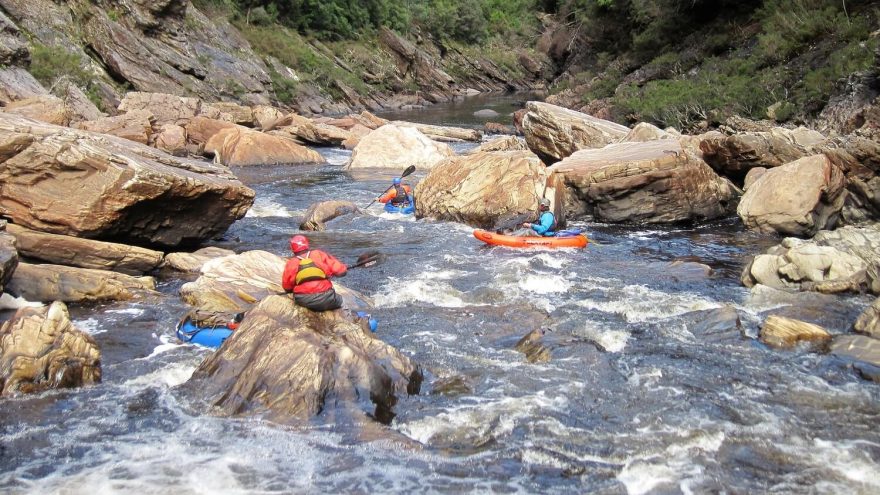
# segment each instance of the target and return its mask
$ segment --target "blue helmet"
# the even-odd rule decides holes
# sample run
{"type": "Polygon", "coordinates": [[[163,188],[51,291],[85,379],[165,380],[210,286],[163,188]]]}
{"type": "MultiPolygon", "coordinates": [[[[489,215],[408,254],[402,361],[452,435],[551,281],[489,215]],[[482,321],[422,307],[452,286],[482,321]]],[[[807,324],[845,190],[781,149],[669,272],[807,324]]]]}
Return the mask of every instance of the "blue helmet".
{"type": "Polygon", "coordinates": [[[394,186],[395,185],[400,185],[401,183],[401,178],[397,177],[395,177],[392,182],[394,186]]]}

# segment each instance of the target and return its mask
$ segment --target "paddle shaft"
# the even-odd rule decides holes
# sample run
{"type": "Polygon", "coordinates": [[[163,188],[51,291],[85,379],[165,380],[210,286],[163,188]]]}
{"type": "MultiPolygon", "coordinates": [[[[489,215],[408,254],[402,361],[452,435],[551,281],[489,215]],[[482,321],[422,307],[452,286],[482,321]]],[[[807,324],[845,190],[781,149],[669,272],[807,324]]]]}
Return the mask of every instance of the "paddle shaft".
{"type": "MultiPolygon", "coordinates": [[[[400,177],[404,178],[411,174],[411,173],[415,171],[415,166],[413,165],[408,166],[403,172],[400,177]]],[[[367,209],[379,199],[375,198],[364,208],[367,209]]],[[[379,197],[387,193],[391,190],[393,186],[386,189],[379,197]]]]}

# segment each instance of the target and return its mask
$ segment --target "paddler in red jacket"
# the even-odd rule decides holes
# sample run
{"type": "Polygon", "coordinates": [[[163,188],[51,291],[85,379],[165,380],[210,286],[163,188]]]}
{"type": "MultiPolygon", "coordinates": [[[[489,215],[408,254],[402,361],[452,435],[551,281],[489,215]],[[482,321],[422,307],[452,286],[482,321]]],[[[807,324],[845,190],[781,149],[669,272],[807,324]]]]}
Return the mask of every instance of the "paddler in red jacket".
{"type": "Polygon", "coordinates": [[[334,257],[322,251],[315,249],[309,250],[309,240],[304,235],[295,235],[290,240],[290,246],[294,255],[286,264],[282,277],[282,286],[286,292],[293,292],[296,304],[315,311],[325,311],[341,308],[343,303],[342,299],[333,288],[330,278],[334,276],[344,276],[347,272],[347,266],[334,257]]]}

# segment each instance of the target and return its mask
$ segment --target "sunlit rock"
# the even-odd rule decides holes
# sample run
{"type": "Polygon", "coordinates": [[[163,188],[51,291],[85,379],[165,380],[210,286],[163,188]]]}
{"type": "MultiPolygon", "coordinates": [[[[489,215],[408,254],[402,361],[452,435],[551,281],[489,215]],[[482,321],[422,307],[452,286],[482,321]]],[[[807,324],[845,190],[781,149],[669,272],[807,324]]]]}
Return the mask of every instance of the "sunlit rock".
{"type": "Polygon", "coordinates": [[[561,176],[581,209],[600,221],[642,223],[669,223],[712,219],[726,215],[731,211],[738,192],[730,182],[718,176],[703,161],[684,150],[677,139],[664,139],[645,142],[612,144],[604,148],[578,151],[548,169],[550,173],[561,176]]]}
{"type": "Polygon", "coordinates": [[[64,126],[68,125],[71,121],[73,110],[65,104],[63,100],[53,95],[42,95],[11,102],[1,109],[5,112],[29,118],[50,124],[64,126]]]}
{"type": "Polygon", "coordinates": [[[514,136],[503,136],[488,141],[481,144],[481,145],[466,154],[473,154],[481,152],[496,151],[528,151],[529,149],[523,140],[514,136]]]}
{"type": "Polygon", "coordinates": [[[185,252],[168,253],[165,257],[163,266],[176,271],[185,272],[199,272],[204,264],[213,259],[233,255],[236,253],[230,250],[216,247],[205,247],[191,253],[185,252]]]}
{"type": "Polygon", "coordinates": [[[831,339],[831,335],[823,327],[809,323],[779,316],[771,315],[766,319],[761,327],[759,335],[760,340],[766,344],[776,347],[788,347],[800,342],[826,341],[831,339]]]}
{"type": "Polygon", "coordinates": [[[854,330],[859,333],[867,335],[876,338],[880,338],[880,298],[877,298],[872,305],[865,310],[858,318],[854,326],[854,330]]]}
{"type": "Polygon", "coordinates": [[[415,165],[418,170],[428,170],[444,159],[455,154],[453,150],[446,144],[434,142],[416,129],[407,127],[400,127],[390,124],[378,128],[362,138],[354,149],[347,168],[351,169],[364,168],[388,168],[402,170],[411,165],[415,165]]]}
{"type": "Polygon", "coordinates": [[[252,108],[248,106],[244,106],[233,102],[222,102],[203,103],[199,113],[206,115],[226,115],[230,116],[227,120],[239,125],[248,127],[252,127],[254,123],[254,114],[252,108]]]}
{"type": "Polygon", "coordinates": [[[153,116],[151,112],[147,110],[136,110],[116,116],[99,118],[100,119],[80,122],[74,126],[77,128],[98,133],[111,135],[143,144],[149,144],[152,140],[152,136],[154,132],[153,125],[153,116]]]}
{"type": "Polygon", "coordinates": [[[254,192],[242,184],[227,168],[203,162],[173,157],[159,150],[118,138],[46,124],[0,112],[0,213],[15,223],[38,231],[136,244],[171,246],[196,243],[212,238],[225,231],[233,221],[243,217],[253,202],[254,192]]]}
{"type": "Polygon", "coordinates": [[[825,155],[814,155],[768,170],[749,186],[738,205],[737,213],[747,227],[765,232],[808,237],[820,230],[834,228],[837,222],[846,197],[845,178],[842,170],[831,163],[825,155]]]}
{"type": "Polygon", "coordinates": [[[880,264],[880,225],[865,228],[845,227],[831,231],[821,231],[810,241],[793,238],[785,238],[780,245],[771,248],[764,254],[759,255],[746,265],[741,278],[744,285],[751,288],[755,283],[777,288],[800,289],[828,293],[869,291],[880,295],[880,281],[877,276],[877,268],[880,264]]]}
{"type": "Polygon", "coordinates": [[[547,181],[546,166],[530,151],[507,151],[503,152],[486,152],[451,158],[439,163],[417,186],[415,190],[417,216],[462,222],[485,229],[512,228],[536,215],[539,200],[543,197],[547,181]]]}
{"type": "Polygon", "coordinates": [[[244,130],[240,128],[231,128],[222,130],[213,136],[206,149],[214,139],[222,139],[222,144],[215,150],[220,162],[227,166],[239,166],[322,163],[327,162],[318,152],[298,144],[290,140],[251,130],[244,130]]]}
{"type": "Polygon", "coordinates": [[[651,141],[661,139],[676,139],[680,137],[680,134],[673,134],[663,130],[649,123],[640,122],[630,130],[628,134],[621,139],[620,142],[640,142],[651,141]]]}
{"type": "Polygon", "coordinates": [[[188,121],[184,126],[187,133],[187,140],[192,143],[202,146],[205,152],[209,155],[213,155],[222,145],[222,139],[214,141],[211,139],[224,129],[236,128],[243,131],[247,129],[231,122],[230,122],[199,116],[188,121]],[[213,143],[210,147],[207,143],[213,143]]]}
{"type": "Polygon", "coordinates": [[[515,346],[515,349],[523,353],[529,363],[542,363],[549,362],[552,356],[550,349],[544,345],[541,341],[546,332],[542,329],[535,329],[519,340],[515,346]]]}
{"type": "Polygon", "coordinates": [[[13,317],[0,326],[0,396],[9,396],[21,393],[32,393],[55,388],[73,388],[101,381],[101,353],[95,342],[90,336],[72,326],[66,306],[60,302],[53,302],[50,306],[35,308],[26,308],[18,310],[13,317]]]}
{"type": "Polygon", "coordinates": [[[53,264],[114,271],[131,275],[141,275],[156,268],[163,262],[163,252],[140,247],[35,231],[13,224],[9,224],[6,231],[17,238],[18,251],[25,257],[53,264]]]}
{"type": "Polygon", "coordinates": [[[269,296],[248,312],[241,326],[217,352],[207,358],[194,373],[189,386],[210,403],[212,412],[230,416],[257,414],[276,422],[306,420],[320,414],[333,415],[337,409],[355,408],[383,423],[389,423],[394,416],[393,408],[401,394],[418,394],[423,379],[421,369],[407,357],[352,321],[343,310],[315,312],[296,306],[290,298],[282,296],[269,296]]]}
{"type": "Polygon", "coordinates": [[[482,135],[480,131],[473,129],[455,127],[432,125],[402,121],[392,121],[391,124],[403,128],[414,128],[432,140],[441,141],[465,141],[478,142],[482,139],[482,135]]]}
{"type": "Polygon", "coordinates": [[[333,219],[346,214],[360,212],[360,209],[353,203],[349,201],[323,201],[311,205],[306,212],[300,226],[300,230],[311,231],[323,231],[325,228],[325,223],[333,219]]]}
{"type": "Polygon", "coordinates": [[[565,108],[541,102],[531,101],[526,105],[527,111],[522,121],[523,132],[529,148],[548,164],[555,163],[582,149],[600,148],[619,141],[629,133],[630,129],[624,126],[565,108]]]}
{"type": "Polygon", "coordinates": [[[19,263],[6,288],[7,291],[31,301],[91,302],[128,300],[141,296],[146,296],[156,289],[155,278],[146,276],[136,277],[111,271],[71,267],[58,265],[19,263]]]}

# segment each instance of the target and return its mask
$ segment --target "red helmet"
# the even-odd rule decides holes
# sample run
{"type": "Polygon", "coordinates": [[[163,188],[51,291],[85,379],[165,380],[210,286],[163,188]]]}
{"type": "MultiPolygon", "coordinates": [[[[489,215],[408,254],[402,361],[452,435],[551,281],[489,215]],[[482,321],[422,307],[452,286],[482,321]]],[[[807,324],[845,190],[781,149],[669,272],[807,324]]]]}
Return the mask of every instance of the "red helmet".
{"type": "Polygon", "coordinates": [[[309,249],[309,241],[305,236],[301,235],[294,235],[290,240],[290,246],[293,253],[298,253],[309,249]]]}

